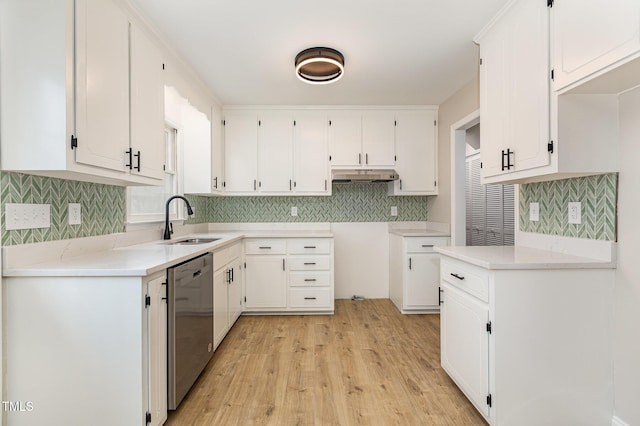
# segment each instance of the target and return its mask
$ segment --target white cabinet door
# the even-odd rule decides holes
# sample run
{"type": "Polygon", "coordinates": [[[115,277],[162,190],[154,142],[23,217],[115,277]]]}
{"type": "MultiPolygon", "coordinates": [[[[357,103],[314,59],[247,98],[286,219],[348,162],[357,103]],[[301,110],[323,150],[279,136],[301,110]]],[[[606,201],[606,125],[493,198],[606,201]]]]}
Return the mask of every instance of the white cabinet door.
{"type": "Polygon", "coordinates": [[[212,185],[211,172],[212,160],[211,151],[212,147],[211,140],[211,123],[206,114],[198,110],[190,104],[186,103],[182,105],[182,157],[184,166],[182,172],[184,193],[207,194],[211,192],[212,185]]]}
{"type": "Polygon", "coordinates": [[[228,321],[229,315],[228,301],[229,279],[230,275],[228,266],[223,266],[214,273],[213,290],[213,300],[214,314],[213,325],[214,337],[213,335],[214,348],[217,348],[229,329],[230,325],[228,321]]]}
{"type": "Polygon", "coordinates": [[[131,132],[130,149],[133,150],[131,168],[132,173],[161,180],[164,176],[165,153],[164,130],[164,92],[163,59],[160,49],[135,25],[131,23],[130,32],[130,61],[131,132]]]}
{"type": "Polygon", "coordinates": [[[549,141],[549,19],[547,6],[544,2],[518,1],[495,24],[481,40],[480,92],[482,156],[483,166],[482,174],[483,178],[540,167],[549,164],[547,145],[549,141]]]}
{"type": "Polygon", "coordinates": [[[129,147],[129,21],[123,11],[110,0],[77,0],[76,5],[76,135],[78,139],[78,146],[75,153],[77,162],[118,171],[125,171],[125,153],[129,147]]]}
{"type": "Polygon", "coordinates": [[[222,124],[222,115],[220,109],[213,105],[211,116],[211,142],[212,146],[211,171],[211,193],[221,193],[223,189],[224,171],[224,127],[222,124]]]}
{"type": "Polygon", "coordinates": [[[285,256],[271,256],[269,255],[259,256],[250,255],[246,257],[246,268],[244,272],[246,299],[246,308],[286,308],[287,304],[287,286],[285,256]]]}
{"type": "Polygon", "coordinates": [[[328,121],[325,114],[299,112],[295,115],[294,138],[293,154],[294,178],[294,192],[301,195],[308,194],[330,193],[329,176],[329,165],[327,149],[327,135],[328,121]]]}
{"type": "Polygon", "coordinates": [[[366,167],[388,167],[393,168],[395,164],[395,113],[388,111],[368,111],[363,114],[362,121],[362,153],[363,157],[362,164],[366,167]]]}
{"type": "Polygon", "coordinates": [[[490,408],[485,401],[489,392],[488,374],[489,370],[489,336],[486,330],[486,325],[489,318],[489,309],[487,305],[467,294],[442,281],[443,295],[443,303],[441,307],[441,362],[443,367],[465,393],[478,410],[488,417],[490,408]]]}
{"type": "Polygon", "coordinates": [[[229,327],[232,327],[236,320],[238,319],[242,312],[242,282],[243,276],[240,259],[236,258],[229,266],[231,270],[231,281],[229,285],[228,292],[229,327]]]}
{"type": "Polygon", "coordinates": [[[558,90],[609,66],[624,58],[640,51],[640,3],[636,0],[610,0],[605,3],[595,0],[564,0],[555,2],[551,10],[552,32],[553,36],[552,45],[554,76],[553,88],[558,90]]]}
{"type": "Polygon", "coordinates": [[[440,261],[438,253],[420,254],[411,252],[408,256],[405,290],[405,306],[408,308],[430,306],[439,306],[439,265],[440,261]]]}
{"type": "Polygon", "coordinates": [[[289,114],[277,113],[262,113],[259,118],[258,141],[259,152],[258,157],[258,168],[259,174],[258,187],[261,193],[289,193],[293,190],[292,167],[293,127],[293,119],[289,114]]]}
{"type": "Polygon", "coordinates": [[[394,183],[394,195],[428,195],[437,193],[437,153],[436,149],[437,127],[437,111],[417,111],[415,112],[399,112],[396,117],[397,123],[395,131],[396,151],[396,162],[395,169],[399,176],[399,180],[394,183]]]}
{"type": "Polygon", "coordinates": [[[362,151],[362,122],[361,113],[356,111],[341,111],[339,112],[331,112],[329,116],[329,145],[331,161],[331,166],[349,166],[356,167],[363,164],[362,151]]]}
{"type": "Polygon", "coordinates": [[[251,113],[246,113],[234,112],[225,114],[225,182],[224,186],[227,193],[253,193],[257,191],[257,164],[258,120],[256,115],[251,113]]]}
{"type": "Polygon", "coordinates": [[[147,294],[150,298],[150,303],[147,310],[148,364],[148,378],[149,412],[151,416],[151,425],[163,425],[167,418],[167,310],[165,277],[162,276],[147,282],[147,294]]]}

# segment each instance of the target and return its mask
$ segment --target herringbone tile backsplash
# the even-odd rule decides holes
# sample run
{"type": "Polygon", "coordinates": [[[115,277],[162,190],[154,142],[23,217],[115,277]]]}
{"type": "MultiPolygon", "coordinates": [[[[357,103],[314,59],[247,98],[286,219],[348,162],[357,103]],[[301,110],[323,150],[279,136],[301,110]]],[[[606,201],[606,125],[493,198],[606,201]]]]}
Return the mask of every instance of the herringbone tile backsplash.
{"type": "Polygon", "coordinates": [[[618,174],[600,175],[521,185],[519,202],[520,214],[519,230],[527,232],[601,240],[616,241],[617,189],[618,174]],[[582,210],[581,214],[582,224],[568,224],[568,202],[581,202],[582,210]],[[529,206],[530,202],[538,202],[540,210],[539,221],[529,221],[529,206]]]}

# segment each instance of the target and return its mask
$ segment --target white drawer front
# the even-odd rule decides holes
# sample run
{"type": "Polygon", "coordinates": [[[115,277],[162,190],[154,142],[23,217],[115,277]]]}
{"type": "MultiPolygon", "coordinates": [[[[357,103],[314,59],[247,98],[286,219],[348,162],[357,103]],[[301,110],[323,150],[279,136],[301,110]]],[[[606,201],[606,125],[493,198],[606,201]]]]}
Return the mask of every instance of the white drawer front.
{"type": "Polygon", "coordinates": [[[289,270],[294,271],[317,270],[329,270],[331,265],[331,258],[328,256],[297,256],[289,258],[289,270]]]}
{"type": "Polygon", "coordinates": [[[326,271],[313,271],[311,272],[291,272],[289,276],[289,285],[294,287],[303,286],[313,286],[315,287],[330,286],[330,272],[326,271]]]}
{"type": "Polygon", "coordinates": [[[291,308],[299,308],[324,307],[329,308],[332,306],[331,301],[331,293],[329,288],[294,288],[289,290],[289,302],[291,308]]]}
{"type": "Polygon", "coordinates": [[[234,245],[226,247],[222,249],[216,250],[213,255],[214,259],[214,267],[216,270],[225,265],[234,259],[240,257],[242,252],[242,244],[234,244],[234,245]]]}
{"type": "Polygon", "coordinates": [[[441,257],[441,280],[447,282],[476,297],[485,302],[489,301],[488,293],[489,279],[488,272],[480,268],[467,264],[463,262],[453,261],[441,257]]]}
{"type": "Polygon", "coordinates": [[[419,252],[433,252],[433,248],[439,246],[449,246],[449,237],[405,237],[406,245],[406,251],[414,253],[419,252]]]}
{"type": "Polygon", "coordinates": [[[331,250],[331,239],[293,239],[289,241],[289,254],[330,254],[331,250]]]}
{"type": "Polygon", "coordinates": [[[286,254],[286,250],[287,244],[285,239],[249,239],[245,241],[245,254],[286,254]]]}

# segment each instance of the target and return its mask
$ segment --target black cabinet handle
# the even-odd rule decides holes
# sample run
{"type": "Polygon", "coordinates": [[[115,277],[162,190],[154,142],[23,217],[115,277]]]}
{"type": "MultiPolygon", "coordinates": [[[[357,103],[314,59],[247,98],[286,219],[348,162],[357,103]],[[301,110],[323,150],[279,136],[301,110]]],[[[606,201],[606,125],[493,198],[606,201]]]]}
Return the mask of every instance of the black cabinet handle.
{"type": "Polygon", "coordinates": [[[515,153],[508,148],[506,151],[502,149],[502,162],[501,167],[502,165],[502,171],[512,169],[510,168],[515,166],[515,165],[511,163],[511,155],[513,154],[515,158],[515,153]],[[506,161],[505,163],[505,159],[506,157],[506,161]]]}
{"type": "Polygon", "coordinates": [[[253,181],[254,185],[253,185],[254,187],[254,191],[258,190],[257,189],[257,180],[254,179],[254,183],[253,181]]]}
{"type": "Polygon", "coordinates": [[[234,268],[232,268],[230,269],[231,275],[230,273],[231,281],[232,282],[234,282],[234,268]]]}
{"type": "Polygon", "coordinates": [[[316,265],[316,262],[305,262],[304,265],[316,265]]]}
{"type": "Polygon", "coordinates": [[[283,271],[285,271],[285,260],[283,257],[282,264],[283,271]]]}
{"type": "Polygon", "coordinates": [[[325,192],[327,189],[327,181],[325,178],[324,184],[325,192]]]}
{"type": "Polygon", "coordinates": [[[359,153],[358,156],[359,157],[358,164],[362,164],[361,157],[361,153],[359,153]]]}
{"type": "Polygon", "coordinates": [[[400,190],[402,190],[402,178],[401,180],[400,178],[399,183],[400,190]]]}
{"type": "Polygon", "coordinates": [[[259,249],[270,249],[273,247],[269,246],[260,246],[259,249]]]}
{"type": "Polygon", "coordinates": [[[412,258],[409,258],[409,270],[413,269],[412,268],[412,258]]]}
{"type": "Polygon", "coordinates": [[[459,275],[455,273],[450,273],[450,275],[460,280],[464,280],[466,278],[463,276],[459,275]]]}
{"type": "Polygon", "coordinates": [[[214,189],[217,189],[218,187],[218,177],[215,177],[214,180],[214,189]]]}
{"type": "Polygon", "coordinates": [[[227,277],[226,281],[229,285],[231,282],[231,270],[229,269],[227,269],[226,273],[227,277]]]}
{"type": "Polygon", "coordinates": [[[439,295],[438,293],[439,299],[438,304],[439,306],[443,304],[442,295],[443,291],[441,287],[438,288],[439,295]]]}
{"type": "Polygon", "coordinates": [[[364,163],[368,165],[368,153],[366,153],[365,156],[366,162],[364,163]]]}
{"type": "Polygon", "coordinates": [[[316,297],[305,297],[304,300],[316,300],[316,297]]]}
{"type": "Polygon", "coordinates": [[[137,166],[134,168],[139,172],[140,172],[141,166],[141,155],[140,151],[137,151],[137,154],[134,154],[134,157],[137,157],[137,166]]]}
{"type": "Polygon", "coordinates": [[[315,282],[318,280],[314,279],[304,279],[305,282],[315,282]]]}
{"type": "Polygon", "coordinates": [[[128,155],[128,164],[125,165],[125,167],[128,167],[130,171],[131,170],[133,169],[133,160],[132,156],[133,152],[131,148],[130,148],[124,153],[128,155]]]}
{"type": "Polygon", "coordinates": [[[305,249],[316,249],[316,246],[304,246],[305,249]]]}
{"type": "Polygon", "coordinates": [[[433,244],[429,245],[423,244],[422,247],[425,248],[433,248],[434,246],[433,244]]]}

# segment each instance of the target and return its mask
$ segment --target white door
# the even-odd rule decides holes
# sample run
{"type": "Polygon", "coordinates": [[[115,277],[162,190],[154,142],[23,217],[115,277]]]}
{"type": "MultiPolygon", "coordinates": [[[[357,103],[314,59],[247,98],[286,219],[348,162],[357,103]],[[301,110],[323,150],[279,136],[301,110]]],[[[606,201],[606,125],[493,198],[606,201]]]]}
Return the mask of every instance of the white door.
{"type": "Polygon", "coordinates": [[[553,58],[552,64],[555,76],[553,84],[555,91],[562,88],[610,65],[628,56],[640,51],[640,3],[636,0],[610,0],[605,3],[597,0],[563,0],[554,3],[551,13],[552,30],[553,34],[552,46],[553,58]]]}
{"type": "Polygon", "coordinates": [[[442,283],[443,295],[443,303],[440,308],[441,322],[441,360],[442,366],[464,392],[471,401],[485,416],[489,416],[489,407],[486,402],[489,391],[488,373],[489,369],[489,336],[486,330],[489,314],[488,306],[466,293],[446,283],[442,283]]]}
{"type": "Polygon", "coordinates": [[[338,112],[331,112],[329,119],[329,150],[331,166],[333,167],[346,166],[357,167],[363,164],[362,151],[362,120],[360,111],[342,111],[338,112]]]}
{"type": "Polygon", "coordinates": [[[386,167],[393,168],[395,165],[395,113],[388,111],[368,111],[363,114],[362,123],[362,136],[363,165],[366,167],[386,167]]]}
{"type": "Polygon", "coordinates": [[[405,304],[407,308],[415,308],[427,306],[438,306],[439,298],[439,266],[440,260],[438,254],[434,253],[424,254],[426,253],[414,253],[408,255],[405,292],[405,304]]]}
{"type": "Polygon", "coordinates": [[[246,113],[234,112],[225,114],[225,142],[224,146],[225,154],[225,191],[229,193],[253,193],[257,191],[257,164],[258,120],[256,115],[251,113],[246,113]]]}
{"type": "Polygon", "coordinates": [[[131,136],[130,147],[133,151],[132,173],[161,180],[164,178],[165,151],[164,130],[164,90],[163,59],[160,49],[135,25],[131,24],[130,30],[131,90],[131,136]]]}
{"type": "Polygon", "coordinates": [[[244,277],[245,281],[246,308],[285,308],[287,304],[286,291],[287,291],[286,270],[286,264],[284,256],[247,256],[245,273],[244,277]]]}
{"type": "Polygon", "coordinates": [[[294,191],[299,194],[312,193],[329,193],[329,163],[327,149],[327,136],[328,120],[324,114],[298,112],[295,117],[294,136],[294,158],[293,162],[294,170],[294,191]]]}
{"type": "Polygon", "coordinates": [[[220,110],[215,105],[212,109],[211,120],[211,142],[212,146],[211,171],[211,192],[218,193],[222,192],[223,188],[224,172],[223,165],[224,167],[224,128],[222,124],[222,115],[220,110]]]}
{"type": "Polygon", "coordinates": [[[258,143],[259,150],[258,163],[259,174],[258,185],[260,192],[269,193],[290,193],[293,189],[292,163],[293,139],[293,119],[289,113],[264,113],[260,115],[258,132],[259,136],[258,143]]]}
{"type": "Polygon", "coordinates": [[[236,258],[229,266],[231,269],[231,281],[229,285],[228,292],[229,323],[229,327],[232,327],[236,320],[238,319],[242,312],[242,284],[243,274],[241,266],[241,262],[239,258],[236,258]]]}
{"type": "Polygon", "coordinates": [[[76,132],[78,146],[75,150],[76,162],[124,172],[126,152],[129,148],[129,50],[128,19],[122,10],[110,0],[77,0],[76,5],[76,132]]]}
{"type": "Polygon", "coordinates": [[[147,282],[147,294],[151,299],[150,304],[147,308],[148,364],[149,387],[148,391],[149,399],[149,411],[152,421],[151,425],[163,425],[167,418],[167,312],[166,293],[165,276],[147,282]]]}
{"type": "Polygon", "coordinates": [[[216,271],[214,274],[213,289],[213,305],[214,309],[213,322],[214,337],[213,335],[214,348],[216,349],[225,336],[230,327],[228,320],[229,315],[228,302],[229,279],[230,277],[229,268],[225,266],[216,271]]]}
{"type": "Polygon", "coordinates": [[[401,194],[416,193],[436,193],[437,167],[436,140],[436,128],[437,111],[421,111],[419,112],[401,112],[396,115],[397,123],[395,130],[396,152],[396,162],[395,167],[400,179],[396,184],[401,194]]]}

